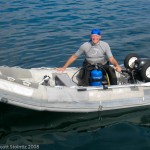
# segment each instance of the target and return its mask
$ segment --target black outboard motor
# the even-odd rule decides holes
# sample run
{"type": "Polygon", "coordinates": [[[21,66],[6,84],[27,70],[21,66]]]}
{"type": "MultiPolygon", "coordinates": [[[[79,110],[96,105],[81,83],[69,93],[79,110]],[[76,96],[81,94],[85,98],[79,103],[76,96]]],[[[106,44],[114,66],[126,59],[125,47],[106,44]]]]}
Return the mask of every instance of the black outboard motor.
{"type": "Polygon", "coordinates": [[[134,67],[136,71],[137,73],[138,71],[140,78],[141,76],[141,80],[146,82],[150,82],[150,58],[141,58],[137,60],[135,60],[135,62],[134,67]]]}
{"type": "Polygon", "coordinates": [[[124,65],[125,67],[128,71],[131,76],[132,79],[137,80],[143,81],[146,82],[150,82],[150,58],[138,58],[140,57],[136,54],[134,53],[130,53],[132,54],[127,55],[124,61],[124,65]]]}

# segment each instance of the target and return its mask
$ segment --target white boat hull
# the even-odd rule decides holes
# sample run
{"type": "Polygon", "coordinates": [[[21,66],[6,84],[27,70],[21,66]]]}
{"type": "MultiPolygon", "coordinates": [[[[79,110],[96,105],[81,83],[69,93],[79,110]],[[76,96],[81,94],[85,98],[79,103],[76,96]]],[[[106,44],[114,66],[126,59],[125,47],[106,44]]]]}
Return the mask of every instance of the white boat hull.
{"type": "MultiPolygon", "coordinates": [[[[108,89],[103,89],[103,87],[93,87],[75,86],[77,85],[69,86],[55,85],[54,74],[62,74],[53,68],[39,68],[25,69],[13,67],[12,68],[8,67],[0,67],[0,102],[15,105],[21,107],[42,111],[70,112],[91,112],[117,109],[134,107],[141,106],[150,105],[150,82],[146,83],[140,82],[136,84],[129,84],[119,83],[118,85],[108,86],[108,89]],[[50,76],[50,86],[41,85],[42,80],[44,75],[50,76]]],[[[71,78],[79,68],[69,68],[63,73],[67,73],[71,78]]],[[[121,77],[118,73],[117,75],[118,81],[121,77]]]]}

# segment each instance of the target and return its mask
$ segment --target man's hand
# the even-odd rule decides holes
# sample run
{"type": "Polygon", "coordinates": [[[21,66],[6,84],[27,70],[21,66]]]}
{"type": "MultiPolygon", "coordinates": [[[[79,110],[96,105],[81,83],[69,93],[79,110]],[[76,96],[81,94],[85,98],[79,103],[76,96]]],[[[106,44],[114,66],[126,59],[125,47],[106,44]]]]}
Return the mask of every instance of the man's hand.
{"type": "Polygon", "coordinates": [[[118,64],[115,68],[115,69],[117,72],[121,72],[122,70],[122,69],[118,64]]]}
{"type": "Polygon", "coordinates": [[[61,67],[63,68],[56,68],[57,72],[58,71],[64,72],[65,70],[65,68],[61,67]]]}

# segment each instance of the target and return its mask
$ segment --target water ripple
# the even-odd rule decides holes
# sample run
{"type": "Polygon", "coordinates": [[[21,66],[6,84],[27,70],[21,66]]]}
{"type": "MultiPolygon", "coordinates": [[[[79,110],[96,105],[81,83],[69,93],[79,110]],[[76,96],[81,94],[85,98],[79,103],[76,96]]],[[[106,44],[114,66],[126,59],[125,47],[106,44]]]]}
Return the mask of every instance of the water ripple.
{"type": "MultiPolygon", "coordinates": [[[[1,30],[0,35],[1,39],[0,43],[1,51],[0,53],[5,60],[1,61],[1,65],[18,65],[22,66],[31,67],[31,61],[27,62],[32,58],[32,66],[36,65],[37,67],[43,65],[48,66],[49,62],[58,61],[58,65],[59,64],[67,59],[64,55],[69,56],[76,51],[81,44],[89,39],[90,30],[95,27],[96,28],[101,28],[103,35],[103,40],[109,42],[112,49],[118,60],[122,61],[123,57],[126,53],[133,52],[138,50],[138,53],[142,54],[144,48],[147,53],[149,48],[148,42],[149,40],[149,8],[148,6],[149,2],[145,0],[139,2],[138,5],[135,5],[135,1],[128,1],[120,2],[119,0],[115,1],[109,1],[111,0],[103,1],[104,0],[98,1],[92,0],[84,1],[76,0],[72,2],[68,0],[64,1],[46,0],[39,0],[35,2],[27,1],[14,0],[9,2],[3,0],[0,2],[1,6],[1,19],[0,24],[1,30]],[[38,56],[42,57],[45,62],[41,61],[37,60],[38,56]],[[42,53],[44,49],[47,55],[43,54],[42,53]],[[33,51],[30,55],[29,55],[28,51],[33,51]],[[7,58],[9,52],[9,61],[7,58]],[[19,60],[21,56],[23,60],[19,60]],[[29,57],[29,60],[25,58],[29,57]],[[47,56],[49,56],[49,61],[47,56]],[[23,57],[24,55],[25,59],[23,57]]],[[[56,64],[54,63],[49,63],[51,65],[56,64]]]]}

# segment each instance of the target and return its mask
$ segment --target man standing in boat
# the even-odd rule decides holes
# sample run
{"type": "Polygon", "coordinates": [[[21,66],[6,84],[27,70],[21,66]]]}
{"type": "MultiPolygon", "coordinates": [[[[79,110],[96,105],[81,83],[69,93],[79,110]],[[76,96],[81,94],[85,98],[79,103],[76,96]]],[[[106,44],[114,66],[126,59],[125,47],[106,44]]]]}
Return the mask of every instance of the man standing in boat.
{"type": "Polygon", "coordinates": [[[80,46],[76,53],[71,56],[62,68],[57,68],[58,71],[65,71],[66,68],[70,65],[82,54],[86,55],[85,56],[84,66],[91,64],[91,65],[98,64],[102,64],[105,69],[111,77],[110,80],[111,84],[113,85],[117,84],[117,80],[116,78],[115,71],[121,72],[121,68],[116,60],[113,56],[110,48],[107,42],[101,41],[101,31],[98,29],[93,29],[91,32],[91,40],[88,42],[86,42],[80,46]],[[109,66],[109,62],[114,66],[115,70],[109,66]]]}

